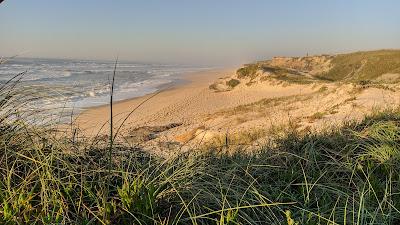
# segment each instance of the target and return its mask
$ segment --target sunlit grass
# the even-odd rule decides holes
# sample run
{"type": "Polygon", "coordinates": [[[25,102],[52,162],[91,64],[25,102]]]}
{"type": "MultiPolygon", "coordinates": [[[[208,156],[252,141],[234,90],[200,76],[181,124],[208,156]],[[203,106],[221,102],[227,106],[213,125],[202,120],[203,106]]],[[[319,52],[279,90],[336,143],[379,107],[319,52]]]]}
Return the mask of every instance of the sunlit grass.
{"type": "Polygon", "coordinates": [[[341,54],[333,58],[332,62],[333,68],[324,74],[319,75],[324,78],[337,81],[345,79],[353,81],[364,82],[377,78],[383,74],[400,73],[400,50],[381,50],[379,51],[359,52],[348,54],[341,54]]]}
{"type": "Polygon", "coordinates": [[[52,126],[38,126],[30,122],[33,115],[23,113],[21,106],[25,100],[15,88],[17,83],[10,82],[1,88],[0,131],[0,224],[292,224],[395,224],[400,222],[400,150],[400,112],[395,110],[374,114],[357,123],[346,124],[341,128],[334,128],[318,133],[298,133],[293,129],[287,129],[280,137],[252,152],[194,149],[190,152],[162,158],[115,142],[111,145],[99,145],[87,138],[76,139],[68,135],[55,134],[52,126]]]}
{"type": "MultiPolygon", "coordinates": [[[[269,73],[269,77],[274,79],[291,83],[306,84],[318,82],[322,82],[343,81],[356,83],[362,85],[382,85],[382,83],[389,83],[398,82],[398,76],[394,76],[391,80],[379,80],[382,75],[387,75],[400,74],[400,50],[380,50],[376,51],[368,51],[345,54],[340,54],[333,56],[330,62],[330,67],[327,71],[318,73],[311,76],[306,76],[298,71],[290,68],[290,64],[286,67],[270,66],[270,60],[245,65],[237,71],[237,76],[239,79],[246,78],[253,79],[257,77],[260,71],[269,73]]],[[[306,58],[301,60],[307,60],[306,58]]]]}

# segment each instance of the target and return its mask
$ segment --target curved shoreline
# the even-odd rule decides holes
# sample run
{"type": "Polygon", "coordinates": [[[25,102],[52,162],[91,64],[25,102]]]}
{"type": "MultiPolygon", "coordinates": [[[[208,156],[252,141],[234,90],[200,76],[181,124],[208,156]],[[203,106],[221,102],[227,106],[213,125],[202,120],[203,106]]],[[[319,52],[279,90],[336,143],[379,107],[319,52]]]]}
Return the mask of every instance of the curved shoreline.
{"type": "MultiPolygon", "coordinates": [[[[180,77],[181,82],[170,84],[162,85],[158,91],[141,96],[131,98],[114,102],[113,105],[114,114],[117,118],[115,121],[121,120],[122,116],[127,114],[137,106],[141,105],[140,112],[141,115],[148,113],[148,114],[168,108],[177,103],[188,95],[192,93],[191,91],[196,90],[198,91],[205,88],[208,89],[208,86],[217,79],[226,75],[231,75],[236,69],[213,69],[204,71],[190,73],[182,75],[180,77]],[[140,105],[146,100],[146,104],[140,105]],[[158,95],[155,97],[151,96],[158,95]]],[[[86,108],[81,112],[79,114],[76,119],[76,123],[85,133],[90,135],[94,131],[99,128],[109,120],[109,104],[96,106],[86,108]]],[[[134,122],[133,119],[128,119],[128,123],[134,122]]],[[[144,115],[148,120],[148,116],[144,115]]],[[[141,122],[146,122],[142,120],[141,122]]]]}
{"type": "MultiPolygon", "coordinates": [[[[365,89],[354,83],[326,82],[299,83],[279,81],[264,74],[255,80],[245,78],[241,79],[237,77],[235,69],[220,69],[192,73],[185,76],[186,82],[170,86],[156,93],[117,102],[113,103],[113,126],[117,130],[122,127],[120,134],[123,140],[131,144],[138,143],[135,138],[142,135],[147,141],[143,142],[146,148],[164,149],[162,144],[177,143],[186,145],[189,141],[193,144],[216,140],[229,134],[231,140],[236,139],[252,143],[262,135],[266,136],[269,132],[289,125],[298,130],[320,130],[330,126],[336,126],[348,121],[361,119],[376,107],[384,108],[390,105],[399,105],[399,92],[392,92],[390,88],[384,89],[377,87],[370,87],[365,89]],[[232,89],[224,90],[210,88],[210,84],[223,85],[233,79],[240,79],[239,84],[232,89]],[[262,80],[266,76],[271,79],[262,80]]],[[[85,136],[108,135],[109,129],[110,105],[97,106],[81,112],[76,120],[76,124],[85,136]]]]}
{"type": "MultiPolygon", "coordinates": [[[[214,69],[212,70],[208,70],[193,72],[180,74],[176,76],[175,80],[172,81],[168,83],[162,84],[156,87],[156,90],[152,92],[137,96],[124,99],[115,101],[113,101],[113,104],[124,103],[122,102],[130,101],[135,99],[153,95],[154,93],[161,92],[180,87],[188,84],[192,82],[196,82],[196,79],[192,79],[192,76],[196,76],[196,74],[201,74],[206,73],[210,71],[214,71],[214,69]]],[[[97,108],[105,107],[109,106],[109,102],[105,104],[95,105],[93,106],[81,107],[81,112],[97,108]]]]}

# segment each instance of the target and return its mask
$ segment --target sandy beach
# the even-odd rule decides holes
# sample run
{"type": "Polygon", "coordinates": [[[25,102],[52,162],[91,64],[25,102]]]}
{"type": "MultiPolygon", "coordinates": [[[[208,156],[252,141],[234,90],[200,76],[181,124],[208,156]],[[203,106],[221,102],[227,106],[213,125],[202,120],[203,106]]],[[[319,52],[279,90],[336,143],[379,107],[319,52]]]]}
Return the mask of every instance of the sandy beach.
{"type": "MultiPolygon", "coordinates": [[[[389,107],[400,102],[398,91],[371,87],[367,88],[354,84],[319,82],[308,84],[299,84],[277,81],[272,79],[251,81],[251,86],[247,79],[240,79],[240,84],[234,88],[220,91],[209,87],[213,84],[223,83],[237,77],[235,68],[199,72],[186,75],[187,82],[163,90],[157,93],[113,103],[114,125],[114,131],[119,130],[119,137],[130,144],[145,143],[146,148],[155,148],[171,144],[192,146],[200,143],[217,142],[229,137],[232,143],[257,145],[257,140],[263,139],[271,129],[290,126],[299,130],[311,129],[316,130],[342,123],[349,120],[361,119],[365,115],[372,112],[376,107],[389,107]]],[[[110,109],[109,105],[88,108],[77,117],[76,124],[83,133],[88,136],[107,135],[109,131],[109,125],[110,109]]]]}
{"type": "MultiPolygon", "coordinates": [[[[210,84],[220,76],[233,73],[235,69],[223,69],[210,71],[191,73],[186,75],[182,78],[186,81],[184,84],[175,84],[168,87],[166,86],[158,92],[143,96],[117,102],[113,104],[115,127],[120,126],[121,122],[125,120],[124,127],[142,126],[161,125],[159,124],[170,123],[190,119],[193,114],[189,116],[188,112],[197,114],[199,110],[195,106],[200,106],[198,100],[204,97],[204,95],[210,84]],[[131,115],[127,118],[130,113],[131,115]]],[[[109,105],[104,105],[90,108],[81,113],[76,120],[78,125],[87,135],[95,135],[98,131],[110,118],[109,105]]]]}
{"type": "Polygon", "coordinates": [[[258,225],[308,225],[315,224],[400,225],[400,40],[400,1],[389,0],[373,1],[146,1],[24,1],[0,0],[1,39],[0,48],[0,224],[175,225],[181,224],[258,225]]]}

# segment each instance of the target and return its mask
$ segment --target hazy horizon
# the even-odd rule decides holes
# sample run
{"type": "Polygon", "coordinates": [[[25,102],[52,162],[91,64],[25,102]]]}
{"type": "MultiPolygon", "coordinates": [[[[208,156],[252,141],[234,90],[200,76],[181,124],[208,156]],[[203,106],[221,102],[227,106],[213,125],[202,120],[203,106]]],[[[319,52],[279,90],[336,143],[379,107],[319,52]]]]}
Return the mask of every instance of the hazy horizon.
{"type": "Polygon", "coordinates": [[[400,49],[400,17],[396,12],[400,7],[400,2],[392,0],[378,1],[366,0],[323,2],[314,0],[299,2],[285,0],[277,2],[256,0],[246,1],[231,1],[225,0],[216,2],[207,0],[199,2],[171,1],[120,2],[86,0],[84,1],[58,1],[42,0],[25,2],[16,0],[6,0],[0,6],[0,17],[2,34],[0,38],[0,56],[6,57],[19,54],[23,57],[100,60],[113,60],[118,55],[121,60],[136,62],[176,63],[185,64],[233,65],[268,58],[277,55],[291,55],[296,56],[308,54],[336,53],[378,49],[400,49]]]}

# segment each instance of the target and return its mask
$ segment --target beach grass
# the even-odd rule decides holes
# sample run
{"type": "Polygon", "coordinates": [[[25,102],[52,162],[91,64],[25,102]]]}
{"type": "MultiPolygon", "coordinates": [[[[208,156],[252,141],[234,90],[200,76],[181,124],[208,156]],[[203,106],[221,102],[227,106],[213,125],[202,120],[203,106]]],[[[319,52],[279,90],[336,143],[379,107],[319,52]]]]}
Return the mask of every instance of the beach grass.
{"type": "Polygon", "coordinates": [[[206,150],[183,153],[166,158],[158,157],[120,144],[100,145],[84,139],[54,134],[54,128],[32,124],[13,105],[20,100],[13,90],[15,84],[11,82],[1,88],[1,127],[0,144],[2,151],[0,159],[0,224],[7,224],[395,224],[400,222],[400,162],[399,142],[400,138],[400,112],[396,110],[377,113],[366,118],[361,122],[349,123],[339,128],[332,128],[319,133],[299,133],[289,128],[271,144],[267,144],[252,152],[244,152],[239,149],[228,151],[206,150]]]}
{"type": "MultiPolygon", "coordinates": [[[[335,81],[356,83],[362,85],[382,85],[382,83],[398,83],[398,75],[400,72],[400,50],[377,50],[375,51],[366,51],[344,54],[340,54],[332,56],[329,63],[330,67],[328,70],[308,76],[304,76],[304,71],[298,70],[291,68],[289,64],[285,66],[271,66],[271,60],[257,62],[245,65],[241,68],[237,70],[237,76],[239,79],[246,78],[253,80],[255,78],[261,73],[269,72],[268,76],[277,80],[285,81],[290,83],[307,84],[318,82],[333,82],[335,81]],[[383,75],[393,76],[391,80],[380,79],[383,75]]],[[[307,62],[308,58],[294,58],[297,60],[307,62]]],[[[307,66],[303,69],[306,70],[307,66]]]]}
{"type": "Polygon", "coordinates": [[[400,72],[400,50],[377,50],[379,51],[358,52],[347,54],[340,54],[333,58],[332,63],[332,68],[327,72],[318,76],[329,80],[339,81],[337,80],[348,80],[363,83],[367,83],[371,80],[375,79],[384,74],[394,74],[400,72]]]}

